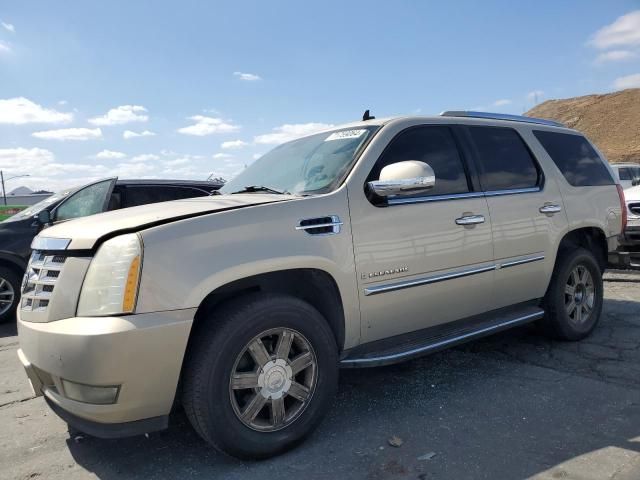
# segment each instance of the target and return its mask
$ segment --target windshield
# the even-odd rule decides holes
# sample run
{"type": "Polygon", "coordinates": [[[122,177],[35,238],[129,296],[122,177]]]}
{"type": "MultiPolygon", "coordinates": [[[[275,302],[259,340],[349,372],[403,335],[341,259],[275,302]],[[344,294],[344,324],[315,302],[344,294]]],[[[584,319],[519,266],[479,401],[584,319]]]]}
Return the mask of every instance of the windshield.
{"type": "Polygon", "coordinates": [[[259,186],[294,194],[311,194],[326,193],[336,188],[348,172],[359,150],[379,127],[372,126],[347,129],[334,130],[309,136],[280,145],[257,160],[236,177],[224,185],[220,191],[225,194],[241,191],[250,186],[259,186]]]}
{"type": "Polygon", "coordinates": [[[75,191],[75,189],[69,189],[54,194],[28,208],[23,210],[9,218],[5,220],[5,222],[18,221],[33,217],[53,203],[55,203],[66,196],[75,191]]]}

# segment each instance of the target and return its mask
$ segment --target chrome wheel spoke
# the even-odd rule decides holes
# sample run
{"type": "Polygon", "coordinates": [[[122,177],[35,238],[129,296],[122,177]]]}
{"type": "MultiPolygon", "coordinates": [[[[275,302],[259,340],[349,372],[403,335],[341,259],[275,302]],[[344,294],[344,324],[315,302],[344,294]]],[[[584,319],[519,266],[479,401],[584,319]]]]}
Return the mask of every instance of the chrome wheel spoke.
{"type": "Polygon", "coordinates": [[[284,359],[288,359],[294,335],[290,330],[284,330],[281,334],[279,338],[276,350],[276,358],[284,359]]]}
{"type": "Polygon", "coordinates": [[[256,393],[245,409],[242,413],[242,418],[248,422],[252,422],[265,405],[267,403],[267,399],[259,393],[256,393]]]}
{"type": "Polygon", "coordinates": [[[313,360],[311,352],[306,352],[296,357],[297,358],[291,361],[291,368],[294,376],[303,370],[307,368],[313,364],[313,360]]]}
{"type": "Polygon", "coordinates": [[[590,275],[587,269],[583,267],[581,267],[579,273],[580,283],[586,285],[590,278],[590,275]]]}
{"type": "Polygon", "coordinates": [[[309,398],[310,391],[307,387],[296,382],[292,382],[291,386],[287,393],[299,401],[304,402],[309,398]]]}
{"type": "Polygon", "coordinates": [[[566,286],[565,284],[565,294],[569,295],[573,297],[575,293],[575,287],[571,285],[567,284],[566,286]]]}
{"type": "Polygon", "coordinates": [[[285,410],[284,397],[280,397],[280,398],[272,400],[271,405],[272,423],[273,427],[278,427],[282,425],[285,420],[286,414],[285,410]]]}
{"type": "Polygon", "coordinates": [[[7,283],[5,279],[0,279],[0,289],[3,289],[6,283],[7,283]]]}
{"type": "Polygon", "coordinates": [[[232,389],[243,389],[258,388],[258,374],[253,372],[249,373],[235,373],[232,379],[231,384],[232,389]]]}
{"type": "Polygon", "coordinates": [[[574,311],[576,308],[576,304],[572,297],[570,302],[566,305],[566,309],[567,315],[571,316],[574,311]]]}
{"type": "Polygon", "coordinates": [[[580,282],[579,274],[577,268],[574,268],[571,273],[571,278],[573,281],[573,285],[575,286],[579,284],[580,282]]]}
{"type": "Polygon", "coordinates": [[[582,321],[582,307],[580,304],[575,310],[575,319],[577,323],[581,323],[582,321]]]}
{"type": "Polygon", "coordinates": [[[261,339],[256,339],[250,344],[248,348],[251,355],[260,368],[262,367],[271,360],[271,358],[263,343],[261,339]]]}

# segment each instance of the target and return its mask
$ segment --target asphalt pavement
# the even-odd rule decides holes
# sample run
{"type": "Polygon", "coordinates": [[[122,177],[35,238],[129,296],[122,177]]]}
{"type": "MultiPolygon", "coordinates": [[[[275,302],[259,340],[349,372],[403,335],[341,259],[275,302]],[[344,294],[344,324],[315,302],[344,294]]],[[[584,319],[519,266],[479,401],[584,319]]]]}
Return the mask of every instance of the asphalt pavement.
{"type": "Polygon", "coordinates": [[[178,411],[167,431],[128,439],[103,440],[68,432],[66,425],[51,412],[40,397],[33,399],[16,355],[18,344],[15,325],[0,325],[0,479],[162,479],[167,478],[246,479],[250,478],[289,479],[297,477],[308,479],[521,479],[640,480],[640,274],[609,273],[606,277],[603,319],[592,337],[579,343],[553,342],[539,336],[532,327],[519,328],[457,348],[395,366],[374,369],[341,371],[340,390],[329,416],[314,435],[294,451],[264,462],[240,462],[214,452],[193,432],[183,414],[178,411]]]}

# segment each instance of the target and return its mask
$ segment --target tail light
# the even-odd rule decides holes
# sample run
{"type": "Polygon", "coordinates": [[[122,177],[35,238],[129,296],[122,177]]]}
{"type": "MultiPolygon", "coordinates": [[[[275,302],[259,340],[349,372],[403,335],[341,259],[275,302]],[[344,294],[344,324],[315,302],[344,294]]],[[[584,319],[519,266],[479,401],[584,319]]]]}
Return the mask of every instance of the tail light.
{"type": "Polygon", "coordinates": [[[620,201],[622,216],[622,228],[621,233],[624,233],[627,225],[627,221],[628,215],[627,209],[624,192],[622,187],[620,184],[616,184],[617,189],[620,201]]]}

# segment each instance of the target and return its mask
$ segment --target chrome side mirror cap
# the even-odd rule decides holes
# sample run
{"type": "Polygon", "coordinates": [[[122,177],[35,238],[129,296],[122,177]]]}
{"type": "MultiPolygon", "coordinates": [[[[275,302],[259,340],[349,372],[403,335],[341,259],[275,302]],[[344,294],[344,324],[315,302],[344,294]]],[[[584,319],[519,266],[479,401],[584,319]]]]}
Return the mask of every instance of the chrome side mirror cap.
{"type": "Polygon", "coordinates": [[[379,180],[368,182],[368,186],[372,192],[381,197],[412,195],[430,190],[435,186],[435,174],[433,170],[427,163],[414,160],[409,160],[395,163],[387,166],[382,169],[379,180]]]}

